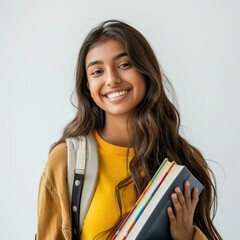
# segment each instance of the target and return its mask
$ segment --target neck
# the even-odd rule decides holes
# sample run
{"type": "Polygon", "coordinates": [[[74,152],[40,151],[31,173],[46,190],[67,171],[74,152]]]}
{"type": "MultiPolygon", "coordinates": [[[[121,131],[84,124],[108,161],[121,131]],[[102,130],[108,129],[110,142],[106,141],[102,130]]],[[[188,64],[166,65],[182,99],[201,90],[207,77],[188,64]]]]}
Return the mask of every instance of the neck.
{"type": "Polygon", "coordinates": [[[104,140],[112,144],[119,146],[125,147],[129,147],[129,139],[130,129],[127,129],[127,118],[125,117],[115,117],[111,115],[106,115],[105,121],[105,125],[101,133],[100,134],[104,140]]]}

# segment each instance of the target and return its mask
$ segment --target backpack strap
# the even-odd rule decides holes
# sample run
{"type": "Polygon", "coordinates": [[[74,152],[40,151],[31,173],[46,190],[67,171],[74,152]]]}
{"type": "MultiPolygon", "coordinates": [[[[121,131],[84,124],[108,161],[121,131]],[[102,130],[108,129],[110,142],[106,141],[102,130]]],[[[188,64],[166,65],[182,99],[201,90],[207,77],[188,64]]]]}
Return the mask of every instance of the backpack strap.
{"type": "Polygon", "coordinates": [[[81,136],[77,139],[79,139],[79,143],[76,157],[77,157],[75,170],[74,171],[74,177],[72,189],[71,211],[72,215],[72,239],[75,240],[79,240],[79,225],[80,209],[80,205],[83,186],[84,176],[85,173],[86,157],[87,148],[86,143],[86,138],[85,136],[81,136]]]}
{"type": "Polygon", "coordinates": [[[91,134],[86,136],[81,136],[73,138],[67,138],[66,141],[68,149],[68,160],[67,179],[69,195],[69,202],[72,203],[71,207],[72,221],[72,225],[74,222],[73,237],[75,231],[78,237],[82,229],[83,223],[93,196],[95,190],[98,174],[98,152],[97,145],[95,139],[91,134]]]}

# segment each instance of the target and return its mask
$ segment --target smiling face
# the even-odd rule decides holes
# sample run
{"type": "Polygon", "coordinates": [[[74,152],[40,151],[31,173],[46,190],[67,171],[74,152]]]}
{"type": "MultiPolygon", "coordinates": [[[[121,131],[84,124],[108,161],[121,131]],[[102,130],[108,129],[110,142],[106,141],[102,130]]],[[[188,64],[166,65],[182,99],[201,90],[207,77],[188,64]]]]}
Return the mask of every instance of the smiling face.
{"type": "Polygon", "coordinates": [[[105,111],[106,117],[110,114],[113,115],[128,115],[142,100],[144,98],[146,91],[146,85],[144,76],[133,67],[126,52],[124,45],[119,41],[112,39],[107,40],[99,43],[95,46],[91,48],[86,56],[85,64],[87,75],[89,90],[94,101],[99,107],[105,111]]]}

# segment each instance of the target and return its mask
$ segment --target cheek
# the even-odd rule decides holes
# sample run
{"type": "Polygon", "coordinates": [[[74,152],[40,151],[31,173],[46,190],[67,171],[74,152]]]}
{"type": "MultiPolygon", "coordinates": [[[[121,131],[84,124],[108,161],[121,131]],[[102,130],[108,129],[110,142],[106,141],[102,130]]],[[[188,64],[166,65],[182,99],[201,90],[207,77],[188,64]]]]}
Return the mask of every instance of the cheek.
{"type": "Polygon", "coordinates": [[[89,81],[87,84],[89,90],[92,97],[94,98],[95,95],[95,97],[99,96],[100,92],[99,94],[100,90],[100,85],[98,81],[89,81]]]}

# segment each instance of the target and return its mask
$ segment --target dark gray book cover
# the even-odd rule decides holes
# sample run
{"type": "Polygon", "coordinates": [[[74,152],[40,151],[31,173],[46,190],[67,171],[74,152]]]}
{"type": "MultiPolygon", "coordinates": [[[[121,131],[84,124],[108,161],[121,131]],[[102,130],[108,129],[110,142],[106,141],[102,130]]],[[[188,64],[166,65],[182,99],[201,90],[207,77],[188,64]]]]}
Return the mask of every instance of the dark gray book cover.
{"type": "Polygon", "coordinates": [[[160,240],[158,239],[167,240],[172,240],[169,228],[170,224],[169,219],[167,212],[167,208],[170,206],[174,207],[171,200],[171,195],[174,191],[175,187],[179,187],[182,192],[184,188],[184,184],[187,179],[190,183],[191,193],[194,187],[198,187],[198,193],[200,194],[204,188],[202,184],[194,177],[188,169],[184,166],[180,173],[179,173],[161,199],[156,206],[154,210],[149,217],[137,236],[136,240],[160,240]]]}

